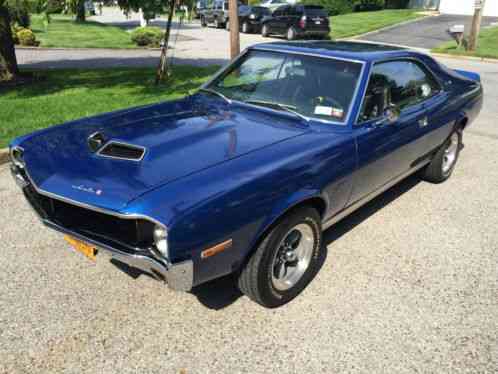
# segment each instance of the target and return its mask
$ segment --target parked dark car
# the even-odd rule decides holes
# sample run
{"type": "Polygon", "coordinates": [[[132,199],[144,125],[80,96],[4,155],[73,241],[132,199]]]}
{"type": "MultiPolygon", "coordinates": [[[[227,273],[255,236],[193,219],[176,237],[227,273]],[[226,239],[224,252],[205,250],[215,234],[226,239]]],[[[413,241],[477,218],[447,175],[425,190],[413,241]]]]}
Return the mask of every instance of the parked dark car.
{"type": "Polygon", "coordinates": [[[228,1],[224,0],[216,0],[205,9],[201,12],[200,16],[201,26],[205,27],[209,25],[213,25],[217,28],[225,28],[229,17],[228,10],[229,5],[228,1]]]}
{"type": "Polygon", "coordinates": [[[323,7],[314,5],[283,5],[273,12],[272,16],[262,21],[261,36],[266,37],[273,34],[286,36],[287,40],[293,40],[297,38],[308,37],[312,37],[318,39],[324,39],[329,37],[330,30],[329,23],[329,18],[326,11],[323,7]]]}
{"type": "MultiPolygon", "coordinates": [[[[265,7],[255,6],[239,5],[239,26],[240,30],[244,33],[249,33],[260,32],[263,19],[267,18],[271,16],[271,10],[265,7]]],[[[227,23],[227,29],[229,28],[227,23]]]]}
{"type": "MultiPolygon", "coordinates": [[[[207,281],[233,273],[240,289],[253,300],[267,307],[282,305],[298,295],[314,277],[324,257],[323,231],[414,172],[429,182],[440,183],[451,177],[461,151],[464,131],[474,120],[482,108],[483,92],[479,74],[446,68],[427,55],[401,48],[364,43],[316,41],[267,43],[251,47],[218,73],[197,92],[181,99],[84,118],[38,131],[13,140],[10,145],[11,171],[27,200],[47,227],[65,234],[75,249],[94,259],[97,247],[119,261],[167,282],[172,289],[186,291],[207,281]]],[[[37,254],[28,248],[20,248],[19,258],[37,254]]],[[[433,230],[445,230],[442,222],[433,230]]],[[[455,203],[466,197],[455,195],[455,203]]]]}

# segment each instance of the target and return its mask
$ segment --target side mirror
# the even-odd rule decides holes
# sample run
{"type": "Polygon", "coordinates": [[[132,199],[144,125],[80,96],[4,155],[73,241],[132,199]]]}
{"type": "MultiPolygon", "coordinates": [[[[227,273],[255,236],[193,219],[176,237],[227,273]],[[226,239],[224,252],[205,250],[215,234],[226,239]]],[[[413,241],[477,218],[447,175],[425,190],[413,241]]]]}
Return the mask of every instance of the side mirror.
{"type": "Polygon", "coordinates": [[[386,123],[389,124],[393,124],[398,121],[399,118],[401,113],[400,109],[396,105],[390,104],[384,111],[384,118],[386,123]]]}

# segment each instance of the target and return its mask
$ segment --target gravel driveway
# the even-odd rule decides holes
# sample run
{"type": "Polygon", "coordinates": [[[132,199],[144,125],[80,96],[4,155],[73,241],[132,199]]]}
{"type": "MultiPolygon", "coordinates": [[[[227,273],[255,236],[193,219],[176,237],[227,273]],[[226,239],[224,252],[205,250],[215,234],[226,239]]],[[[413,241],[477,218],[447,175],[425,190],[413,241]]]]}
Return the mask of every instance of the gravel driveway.
{"type": "Polygon", "coordinates": [[[410,177],[325,233],[327,254],[320,272],[303,294],[288,305],[276,310],[265,310],[238,293],[229,277],[205,285],[189,293],[175,293],[145,275],[134,279],[104,259],[92,263],[72,251],[60,236],[42,227],[12,181],[6,166],[0,167],[0,207],[4,214],[0,219],[2,251],[0,263],[0,373],[319,373],[353,372],[358,373],[498,373],[498,152],[497,107],[498,65],[450,60],[449,64],[479,71],[483,74],[487,98],[482,115],[464,137],[465,147],[453,177],[442,185],[431,185],[410,177]]]}

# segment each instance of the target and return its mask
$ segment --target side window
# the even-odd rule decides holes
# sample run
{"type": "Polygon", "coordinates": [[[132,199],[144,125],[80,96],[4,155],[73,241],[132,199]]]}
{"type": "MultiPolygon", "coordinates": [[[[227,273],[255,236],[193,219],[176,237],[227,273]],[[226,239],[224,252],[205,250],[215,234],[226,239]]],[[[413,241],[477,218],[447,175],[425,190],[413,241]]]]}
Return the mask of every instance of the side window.
{"type": "Polygon", "coordinates": [[[288,16],[290,12],[290,8],[291,9],[289,6],[286,6],[282,7],[282,10],[281,15],[284,16],[288,16]]]}
{"type": "Polygon", "coordinates": [[[402,109],[406,108],[423,101],[435,95],[440,89],[439,85],[429,72],[423,66],[413,61],[402,60],[376,64],[373,69],[361,111],[359,120],[362,122],[381,117],[385,109],[390,105],[394,105],[402,109]]]}

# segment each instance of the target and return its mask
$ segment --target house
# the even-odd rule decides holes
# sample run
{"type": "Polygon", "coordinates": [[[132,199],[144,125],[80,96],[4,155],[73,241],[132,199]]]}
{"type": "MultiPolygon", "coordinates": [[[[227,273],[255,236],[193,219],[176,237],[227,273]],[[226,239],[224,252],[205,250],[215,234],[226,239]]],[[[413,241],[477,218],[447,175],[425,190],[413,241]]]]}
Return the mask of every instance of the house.
{"type": "MultiPolygon", "coordinates": [[[[477,0],[440,0],[439,9],[440,13],[449,14],[474,15],[474,6],[477,0]]],[[[498,0],[487,0],[484,7],[483,16],[489,16],[498,17],[498,0]]]]}
{"type": "MultiPolygon", "coordinates": [[[[474,6],[477,0],[409,0],[409,8],[421,8],[437,10],[442,14],[473,15],[474,13],[474,6]]],[[[498,17],[498,0],[486,0],[483,15],[486,16],[498,17]]]]}

